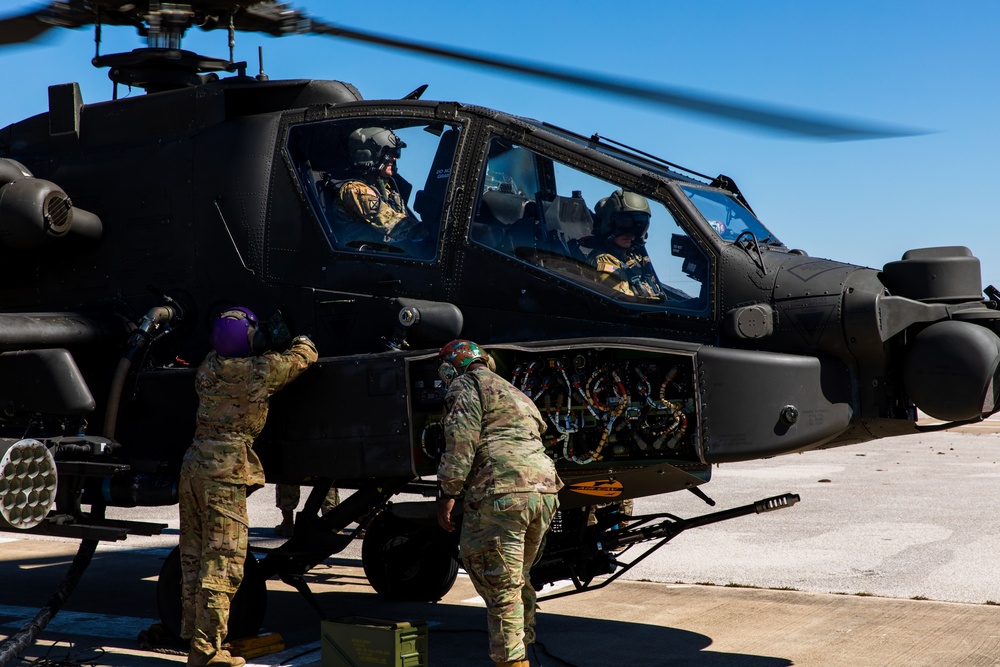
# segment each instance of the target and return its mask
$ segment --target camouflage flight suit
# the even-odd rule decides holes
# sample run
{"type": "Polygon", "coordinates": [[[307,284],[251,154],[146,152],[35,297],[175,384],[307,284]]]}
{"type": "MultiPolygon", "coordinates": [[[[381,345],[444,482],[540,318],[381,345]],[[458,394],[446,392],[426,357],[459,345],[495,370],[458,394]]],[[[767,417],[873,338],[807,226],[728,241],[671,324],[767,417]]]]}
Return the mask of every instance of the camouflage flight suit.
{"type": "Polygon", "coordinates": [[[445,495],[464,495],[465,510],[461,530],[461,550],[464,566],[487,608],[491,658],[497,662],[526,660],[525,644],[534,643],[535,592],[527,576],[537,557],[558,504],[557,492],[563,485],[540,439],[547,425],[532,401],[504,379],[484,368],[462,374],[452,382],[445,398],[444,432],[447,446],[439,464],[438,479],[445,495]]]}
{"type": "Polygon", "coordinates": [[[296,378],[318,358],[316,348],[308,338],[298,337],[285,353],[269,352],[255,357],[221,357],[212,350],[198,369],[195,384],[199,400],[194,440],[185,454],[181,470],[179,490],[180,532],[179,542],[183,578],[181,636],[191,639],[191,654],[211,655],[221,650],[222,641],[227,634],[230,603],[241,582],[247,550],[249,520],[246,507],[247,487],[263,487],[265,480],[263,468],[252,446],[265,425],[271,396],[296,378]]]}
{"type": "Polygon", "coordinates": [[[400,232],[418,221],[407,207],[394,182],[390,179],[377,178],[370,184],[360,180],[349,180],[340,185],[337,192],[337,201],[349,219],[358,224],[352,224],[347,231],[345,243],[355,240],[366,240],[387,243],[402,238],[400,232]]]}
{"type": "Polygon", "coordinates": [[[630,251],[618,252],[605,251],[597,253],[592,261],[601,275],[601,283],[627,295],[648,298],[661,298],[662,293],[652,269],[652,264],[647,254],[630,251]]]}

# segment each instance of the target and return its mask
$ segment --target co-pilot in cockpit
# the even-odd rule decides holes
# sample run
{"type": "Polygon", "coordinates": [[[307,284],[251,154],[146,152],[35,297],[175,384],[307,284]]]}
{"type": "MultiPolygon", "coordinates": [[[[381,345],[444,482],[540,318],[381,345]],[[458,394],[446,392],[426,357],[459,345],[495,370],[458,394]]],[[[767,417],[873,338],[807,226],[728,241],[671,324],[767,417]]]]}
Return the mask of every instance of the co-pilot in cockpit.
{"type": "Polygon", "coordinates": [[[603,276],[604,283],[627,295],[655,299],[665,299],[664,294],[645,248],[651,214],[647,200],[638,194],[619,189],[600,201],[596,207],[596,223],[593,230],[594,249],[587,258],[603,276]]]}
{"type": "Polygon", "coordinates": [[[516,145],[503,137],[492,138],[479,198],[470,233],[472,241],[542,269],[620,302],[696,314],[707,311],[709,263],[703,250],[692,240],[663,203],[649,199],[623,186],[606,181],[538,152],[516,145]]]}

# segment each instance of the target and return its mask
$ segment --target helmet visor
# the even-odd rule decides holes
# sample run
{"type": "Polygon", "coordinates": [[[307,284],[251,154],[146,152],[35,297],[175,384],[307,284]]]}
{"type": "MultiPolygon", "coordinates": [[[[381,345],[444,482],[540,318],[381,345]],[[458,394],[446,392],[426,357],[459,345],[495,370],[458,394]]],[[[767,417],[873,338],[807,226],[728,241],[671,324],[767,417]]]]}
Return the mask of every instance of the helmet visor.
{"type": "Polygon", "coordinates": [[[648,230],[650,216],[644,212],[616,212],[612,218],[612,227],[615,234],[631,233],[638,237],[644,236],[648,230]]]}

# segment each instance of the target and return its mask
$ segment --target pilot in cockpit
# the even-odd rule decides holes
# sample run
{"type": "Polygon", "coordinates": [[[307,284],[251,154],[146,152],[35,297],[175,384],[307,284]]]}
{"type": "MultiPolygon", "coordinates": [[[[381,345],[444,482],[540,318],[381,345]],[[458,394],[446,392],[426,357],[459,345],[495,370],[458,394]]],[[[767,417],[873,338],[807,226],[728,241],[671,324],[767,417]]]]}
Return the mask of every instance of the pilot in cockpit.
{"type": "Polygon", "coordinates": [[[352,241],[389,243],[406,238],[420,222],[407,206],[394,177],[396,173],[396,162],[406,145],[392,130],[379,127],[358,128],[348,136],[347,146],[353,170],[349,179],[328,181],[327,186],[334,195],[339,214],[350,222],[345,229],[344,244],[352,241]]]}
{"type": "Polygon", "coordinates": [[[635,193],[619,189],[599,201],[595,208],[594,248],[587,258],[597,269],[602,283],[626,295],[654,299],[663,299],[664,295],[644,246],[651,215],[649,204],[645,198],[635,193]]]}

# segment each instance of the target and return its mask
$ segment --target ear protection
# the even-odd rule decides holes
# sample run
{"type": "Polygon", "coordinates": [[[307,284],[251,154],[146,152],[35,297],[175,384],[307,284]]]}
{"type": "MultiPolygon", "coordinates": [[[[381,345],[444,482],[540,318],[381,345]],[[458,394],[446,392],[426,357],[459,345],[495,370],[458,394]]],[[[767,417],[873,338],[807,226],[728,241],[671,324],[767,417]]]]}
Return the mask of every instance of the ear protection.
{"type": "Polygon", "coordinates": [[[448,387],[454,379],[458,376],[458,372],[450,362],[442,362],[438,368],[438,375],[445,384],[448,387]]]}

